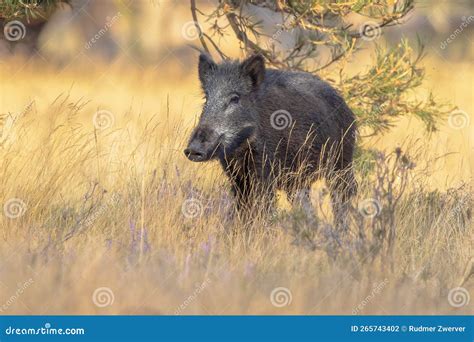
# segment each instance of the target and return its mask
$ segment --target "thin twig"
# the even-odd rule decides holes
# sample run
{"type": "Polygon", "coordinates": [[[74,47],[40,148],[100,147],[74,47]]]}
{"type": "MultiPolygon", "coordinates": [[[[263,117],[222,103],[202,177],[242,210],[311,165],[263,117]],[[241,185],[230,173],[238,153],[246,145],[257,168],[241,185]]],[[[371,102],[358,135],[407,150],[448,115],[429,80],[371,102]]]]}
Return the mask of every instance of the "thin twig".
{"type": "Polygon", "coordinates": [[[262,54],[272,64],[276,66],[284,66],[282,63],[272,57],[268,52],[261,48],[255,43],[249,39],[246,33],[240,29],[238,19],[236,13],[226,13],[226,17],[229,23],[237,38],[237,39],[256,52],[262,54]]]}
{"type": "Polygon", "coordinates": [[[213,40],[210,36],[205,33],[203,33],[203,36],[208,39],[211,44],[212,44],[214,48],[219,54],[222,60],[228,60],[229,58],[218,46],[213,40]]]}
{"type": "Polygon", "coordinates": [[[203,33],[198,20],[196,12],[196,5],[195,0],[190,0],[191,7],[191,11],[194,24],[199,34],[199,39],[205,51],[210,55],[210,52],[206,43],[203,37],[203,33]]]}

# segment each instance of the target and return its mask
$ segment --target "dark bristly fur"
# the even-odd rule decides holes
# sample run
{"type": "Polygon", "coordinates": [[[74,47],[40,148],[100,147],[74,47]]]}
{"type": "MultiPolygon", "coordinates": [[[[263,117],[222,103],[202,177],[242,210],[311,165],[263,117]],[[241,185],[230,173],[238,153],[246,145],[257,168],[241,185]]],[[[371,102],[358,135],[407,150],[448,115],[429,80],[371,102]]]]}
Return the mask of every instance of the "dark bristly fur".
{"type": "Polygon", "coordinates": [[[230,179],[240,209],[251,209],[257,204],[264,204],[270,208],[275,189],[284,189],[292,200],[299,191],[305,192],[317,178],[324,176],[331,189],[334,213],[338,221],[343,214],[342,206],[357,189],[351,166],[356,134],[355,117],[342,98],[329,84],[308,73],[275,70],[265,68],[263,56],[258,55],[252,56],[241,63],[235,62],[214,63],[207,55],[202,54],[199,59],[199,77],[206,97],[206,101],[199,122],[192,135],[185,153],[188,158],[195,161],[219,160],[230,179]],[[289,113],[290,124],[279,128],[274,114],[289,113]]]}

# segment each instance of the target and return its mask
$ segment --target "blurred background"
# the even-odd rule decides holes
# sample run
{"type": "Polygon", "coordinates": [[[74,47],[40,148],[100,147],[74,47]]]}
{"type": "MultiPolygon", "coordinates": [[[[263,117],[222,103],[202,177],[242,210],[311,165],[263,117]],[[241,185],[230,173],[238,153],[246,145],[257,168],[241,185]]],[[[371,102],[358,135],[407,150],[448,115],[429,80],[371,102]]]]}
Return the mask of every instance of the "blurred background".
{"type": "MultiPolygon", "coordinates": [[[[22,22],[24,31],[6,27],[10,21],[0,18],[0,145],[0,176],[5,214],[7,203],[19,204],[16,212],[0,216],[0,313],[75,314],[171,314],[175,313],[206,314],[350,314],[355,312],[365,314],[460,314],[446,299],[449,289],[457,286],[465,265],[472,257],[472,225],[469,186],[474,166],[474,118],[474,3],[470,0],[418,1],[404,24],[384,30],[385,34],[367,43],[346,63],[344,71],[353,75],[368,68],[374,58],[375,44],[393,46],[406,36],[414,43],[420,38],[426,46],[424,83],[409,95],[424,100],[431,93],[462,115],[441,117],[437,131],[428,135],[422,122],[412,117],[396,118],[389,132],[359,139],[361,146],[391,152],[397,147],[415,152],[415,181],[410,181],[410,191],[397,210],[397,242],[395,272],[385,272],[384,265],[375,262],[368,266],[352,256],[334,262],[323,250],[309,251],[293,244],[292,237],[277,223],[263,224],[248,232],[229,216],[228,184],[218,163],[190,163],[182,151],[201,111],[203,101],[197,74],[198,51],[189,46],[201,47],[190,9],[190,0],[72,0],[71,4],[22,22]],[[293,305],[281,309],[268,303],[272,289],[282,286],[292,289],[293,305]],[[91,301],[92,293],[104,287],[112,291],[111,304],[106,308],[91,301]],[[200,217],[186,217],[182,204],[189,198],[201,200],[200,217]],[[382,284],[383,294],[359,310],[360,303],[370,294],[374,283],[382,284]]],[[[247,10],[254,13],[269,36],[278,35],[282,48],[296,39],[290,34],[278,32],[278,19],[250,6],[247,10]]],[[[244,57],[236,39],[228,27],[215,43],[234,59],[244,57]]],[[[202,13],[210,14],[215,8],[215,1],[199,0],[195,2],[202,13]]],[[[337,68],[327,68],[319,75],[324,79],[338,79],[337,68]]],[[[327,196],[322,198],[322,217],[331,217],[327,196]]],[[[197,14],[205,34],[214,23],[197,14]]],[[[373,197],[372,189],[367,186],[359,192],[359,199],[373,197]]],[[[359,175],[362,184],[371,181],[359,175]]],[[[0,0],[1,6],[13,0],[0,0]]]]}
{"type": "MultiPolygon", "coordinates": [[[[1,37],[0,51],[2,56],[18,53],[30,56],[43,58],[49,62],[61,65],[83,59],[102,59],[108,62],[122,59],[137,66],[160,65],[164,68],[174,62],[185,68],[191,68],[193,52],[186,44],[198,45],[197,38],[186,24],[192,20],[189,0],[144,0],[134,1],[106,0],[102,1],[86,0],[72,0],[69,5],[64,5],[51,13],[45,14],[44,18],[34,18],[27,24],[26,37],[14,44],[1,37]]],[[[415,2],[415,9],[403,25],[387,29],[387,33],[383,38],[390,44],[396,44],[403,36],[414,40],[418,37],[431,49],[430,53],[447,62],[471,61],[474,56],[472,41],[474,34],[473,18],[474,4],[468,0],[444,1],[433,1],[421,0],[415,2]],[[462,34],[450,43],[444,42],[460,28],[462,34]],[[468,23],[464,28],[463,22],[468,23]]],[[[249,7],[260,23],[270,35],[277,31],[277,18],[271,18],[260,9],[249,7]]],[[[215,8],[212,0],[197,1],[197,6],[208,14],[215,8]]],[[[233,45],[229,31],[219,42],[225,48],[233,45]]],[[[214,23],[200,23],[204,28],[214,23]]],[[[279,40],[291,39],[284,34],[279,40]]]]}

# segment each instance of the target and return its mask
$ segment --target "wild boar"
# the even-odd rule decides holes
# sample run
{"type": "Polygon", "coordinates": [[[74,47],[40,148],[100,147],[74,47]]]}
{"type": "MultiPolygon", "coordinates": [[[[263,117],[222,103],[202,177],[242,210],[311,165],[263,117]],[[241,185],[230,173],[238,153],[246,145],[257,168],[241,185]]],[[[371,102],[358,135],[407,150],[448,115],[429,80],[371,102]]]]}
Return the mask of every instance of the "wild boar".
{"type": "Polygon", "coordinates": [[[194,130],[184,153],[191,161],[202,162],[218,159],[230,180],[238,209],[247,211],[262,205],[267,209],[272,207],[275,191],[279,189],[286,192],[290,201],[308,201],[310,184],[324,176],[330,188],[335,221],[343,219],[343,206],[357,190],[352,165],[356,134],[355,116],[338,92],[326,82],[309,73],[278,70],[266,68],[264,58],[260,55],[253,55],[242,62],[227,61],[217,64],[207,54],[200,54],[198,74],[205,97],[205,103],[197,126],[194,130]]]}

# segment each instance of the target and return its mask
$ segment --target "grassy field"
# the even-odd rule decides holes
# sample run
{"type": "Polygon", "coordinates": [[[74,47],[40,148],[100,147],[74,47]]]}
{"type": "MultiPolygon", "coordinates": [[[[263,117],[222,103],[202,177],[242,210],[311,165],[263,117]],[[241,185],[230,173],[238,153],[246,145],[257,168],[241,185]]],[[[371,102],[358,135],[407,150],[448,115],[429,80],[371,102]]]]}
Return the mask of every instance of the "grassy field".
{"type": "MultiPolygon", "coordinates": [[[[154,69],[127,69],[120,61],[111,65],[71,65],[59,71],[39,61],[28,62],[17,59],[0,64],[0,84],[2,124],[0,159],[1,199],[5,212],[0,217],[0,310],[2,314],[464,314],[472,312],[472,302],[456,308],[452,289],[461,285],[472,293],[472,279],[463,282],[463,274],[472,257],[471,184],[472,160],[472,123],[455,130],[445,117],[440,124],[440,131],[428,138],[417,121],[403,120],[389,134],[363,141],[363,146],[373,146],[389,152],[400,146],[413,156],[416,166],[410,172],[408,185],[393,213],[396,235],[391,267],[370,250],[364,257],[351,250],[332,256],[323,247],[312,250],[295,243],[286,219],[261,220],[246,226],[229,215],[231,202],[226,180],[217,163],[193,164],[186,159],[182,151],[200,110],[201,97],[196,75],[179,75],[154,69]]],[[[472,63],[458,63],[455,68],[446,68],[443,60],[426,60],[429,78],[426,86],[467,113],[473,113],[472,63]]],[[[331,223],[331,211],[321,183],[314,188],[314,204],[321,203],[320,217],[331,223]]],[[[358,176],[362,188],[352,204],[357,208],[360,203],[373,197],[373,180],[358,176]]],[[[292,212],[282,197],[279,203],[282,214],[292,212]]],[[[363,225],[369,228],[373,219],[365,217],[363,225]]],[[[461,301],[467,300],[463,291],[461,301]]]]}

